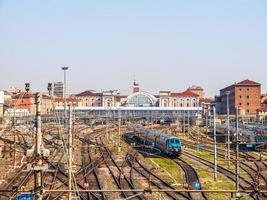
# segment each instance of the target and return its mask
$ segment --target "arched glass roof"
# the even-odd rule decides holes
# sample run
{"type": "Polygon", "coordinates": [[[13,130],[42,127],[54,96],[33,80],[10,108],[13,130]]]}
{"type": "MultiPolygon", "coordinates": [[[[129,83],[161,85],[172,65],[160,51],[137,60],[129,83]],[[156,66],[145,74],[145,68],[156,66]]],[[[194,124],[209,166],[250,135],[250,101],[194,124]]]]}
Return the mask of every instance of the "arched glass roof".
{"type": "Polygon", "coordinates": [[[133,95],[128,96],[126,102],[126,106],[137,107],[152,107],[156,105],[157,101],[157,99],[152,95],[148,93],[144,92],[139,92],[135,93],[131,94],[133,95]]]}

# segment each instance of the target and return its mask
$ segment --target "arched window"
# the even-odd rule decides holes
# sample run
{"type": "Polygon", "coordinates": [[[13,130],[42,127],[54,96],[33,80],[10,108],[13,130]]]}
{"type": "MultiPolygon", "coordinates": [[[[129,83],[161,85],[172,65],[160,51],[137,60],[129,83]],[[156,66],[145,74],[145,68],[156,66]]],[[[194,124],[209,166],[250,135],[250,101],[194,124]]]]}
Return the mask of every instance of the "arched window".
{"type": "Polygon", "coordinates": [[[107,107],[111,107],[111,99],[107,99],[106,101],[106,105],[107,107]]]}
{"type": "Polygon", "coordinates": [[[163,107],[168,107],[168,101],[169,100],[165,99],[163,101],[163,107]]]}

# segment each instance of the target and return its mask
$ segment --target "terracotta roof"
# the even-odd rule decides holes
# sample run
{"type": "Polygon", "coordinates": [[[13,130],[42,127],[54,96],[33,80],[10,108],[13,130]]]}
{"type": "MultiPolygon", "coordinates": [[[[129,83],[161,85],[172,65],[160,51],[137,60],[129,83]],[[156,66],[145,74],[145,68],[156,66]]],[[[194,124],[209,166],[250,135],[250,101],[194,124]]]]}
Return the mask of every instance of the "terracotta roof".
{"type": "Polygon", "coordinates": [[[259,83],[252,81],[248,79],[244,80],[235,84],[236,85],[261,85],[259,83]]]}
{"type": "Polygon", "coordinates": [[[171,93],[171,96],[180,96],[183,97],[181,96],[192,97],[198,97],[199,95],[189,90],[186,90],[186,91],[179,93],[171,93]]]}
{"type": "Polygon", "coordinates": [[[262,107],[258,109],[256,110],[258,111],[263,111],[267,112],[267,107],[262,107]]]}
{"type": "Polygon", "coordinates": [[[81,93],[74,95],[77,96],[81,97],[84,96],[102,96],[102,93],[98,93],[93,91],[94,90],[89,90],[85,91],[81,93]]]}
{"type": "Polygon", "coordinates": [[[33,94],[31,93],[24,92],[17,94],[12,97],[14,98],[32,98],[33,96],[33,94]]]}
{"type": "MultiPolygon", "coordinates": [[[[79,102],[79,99],[75,98],[66,98],[66,102],[79,102]]],[[[64,98],[55,98],[55,101],[58,102],[64,102],[64,98]]]]}

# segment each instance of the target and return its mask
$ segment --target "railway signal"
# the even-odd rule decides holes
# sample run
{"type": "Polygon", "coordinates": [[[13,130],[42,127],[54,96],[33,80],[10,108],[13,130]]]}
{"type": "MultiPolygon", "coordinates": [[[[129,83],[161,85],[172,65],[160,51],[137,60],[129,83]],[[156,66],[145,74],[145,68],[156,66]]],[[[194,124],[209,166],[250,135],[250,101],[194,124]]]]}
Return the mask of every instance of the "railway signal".
{"type": "Polygon", "coordinates": [[[30,90],[30,83],[25,83],[25,91],[28,93],[30,90]]]}

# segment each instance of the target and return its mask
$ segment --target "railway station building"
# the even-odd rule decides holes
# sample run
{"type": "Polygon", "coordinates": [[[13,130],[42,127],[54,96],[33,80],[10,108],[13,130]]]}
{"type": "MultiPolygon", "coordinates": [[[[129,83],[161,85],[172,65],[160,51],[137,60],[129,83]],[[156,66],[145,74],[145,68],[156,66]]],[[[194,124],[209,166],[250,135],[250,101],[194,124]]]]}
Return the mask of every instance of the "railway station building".
{"type": "MultiPolygon", "coordinates": [[[[204,96],[204,90],[200,87],[192,88],[192,90],[195,90],[201,94],[195,93],[189,89],[185,91],[180,93],[168,91],[162,91],[157,95],[155,95],[140,89],[140,85],[134,81],[132,88],[132,94],[128,95],[122,95],[116,90],[97,92],[90,90],[77,94],[73,96],[79,100],[78,107],[75,108],[77,112],[92,112],[100,114],[107,112],[118,113],[118,112],[130,114],[139,114],[143,115],[148,114],[175,114],[175,115],[184,113],[191,114],[198,112],[203,109],[200,104],[200,95],[204,96]]],[[[62,109],[62,107],[57,109],[62,109]]]]}

